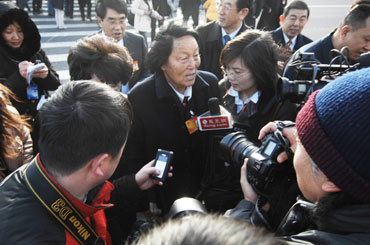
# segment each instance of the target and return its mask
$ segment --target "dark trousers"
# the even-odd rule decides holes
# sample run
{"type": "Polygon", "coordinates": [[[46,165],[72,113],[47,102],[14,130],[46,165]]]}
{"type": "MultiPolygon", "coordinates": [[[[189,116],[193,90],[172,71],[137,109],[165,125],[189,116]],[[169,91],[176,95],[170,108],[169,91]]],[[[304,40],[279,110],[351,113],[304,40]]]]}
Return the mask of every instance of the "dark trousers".
{"type": "Polygon", "coordinates": [[[32,1],[33,13],[40,13],[41,11],[42,4],[42,0],[34,0],[32,1]]]}
{"type": "Polygon", "coordinates": [[[193,22],[193,26],[194,28],[198,26],[199,20],[199,6],[195,6],[191,9],[187,10],[183,10],[183,20],[186,24],[188,22],[190,15],[192,18],[193,22]]]}
{"type": "Polygon", "coordinates": [[[91,19],[91,0],[78,0],[82,20],[85,20],[85,13],[84,9],[86,4],[87,4],[87,18],[90,19],[91,19]]]}
{"type": "MultiPolygon", "coordinates": [[[[151,20],[151,39],[153,42],[156,32],[156,27],[157,19],[153,18],[151,20]]],[[[164,21],[165,20],[158,20],[158,27],[161,27],[163,25],[164,21]]]]}
{"type": "Polygon", "coordinates": [[[65,3],[65,16],[72,18],[73,18],[73,13],[74,1],[72,0],[66,0],[65,3]]]}

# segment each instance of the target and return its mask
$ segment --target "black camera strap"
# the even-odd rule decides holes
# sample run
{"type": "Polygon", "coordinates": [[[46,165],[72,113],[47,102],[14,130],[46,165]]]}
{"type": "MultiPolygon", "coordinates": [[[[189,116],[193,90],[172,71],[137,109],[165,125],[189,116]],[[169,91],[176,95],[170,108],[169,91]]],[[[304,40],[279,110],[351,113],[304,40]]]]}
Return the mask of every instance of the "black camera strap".
{"type": "Polygon", "coordinates": [[[37,155],[27,167],[25,171],[25,176],[27,184],[32,192],[42,204],[76,240],[81,244],[97,245],[104,244],[104,242],[92,228],[87,221],[68,199],[51,180],[43,169],[41,168],[39,160],[37,155]]]}

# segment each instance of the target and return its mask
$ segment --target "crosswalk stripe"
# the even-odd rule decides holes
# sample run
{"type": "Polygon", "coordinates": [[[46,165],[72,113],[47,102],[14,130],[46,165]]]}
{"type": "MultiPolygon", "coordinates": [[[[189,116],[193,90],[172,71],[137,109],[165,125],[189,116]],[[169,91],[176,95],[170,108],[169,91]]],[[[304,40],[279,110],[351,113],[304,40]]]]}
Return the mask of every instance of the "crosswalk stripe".
{"type": "Polygon", "coordinates": [[[42,38],[51,37],[64,37],[81,36],[87,36],[92,34],[96,32],[96,30],[84,31],[76,30],[78,31],[64,31],[52,32],[40,33],[40,34],[42,38]]]}
{"type": "Polygon", "coordinates": [[[67,56],[69,55],[65,53],[63,54],[56,54],[48,55],[49,60],[52,62],[66,62],[67,60],[67,56]]]}
{"type": "Polygon", "coordinates": [[[54,42],[42,43],[42,47],[43,49],[54,48],[68,48],[76,44],[76,41],[67,41],[65,42],[54,42]]]}
{"type": "MultiPolygon", "coordinates": [[[[91,24],[87,23],[76,24],[74,23],[65,23],[65,26],[67,26],[67,28],[86,28],[84,27],[93,28],[98,28],[98,24],[96,23],[92,23],[91,21],[91,24]]],[[[38,29],[41,30],[45,29],[56,28],[56,24],[47,24],[45,25],[37,25],[38,29]]]]}

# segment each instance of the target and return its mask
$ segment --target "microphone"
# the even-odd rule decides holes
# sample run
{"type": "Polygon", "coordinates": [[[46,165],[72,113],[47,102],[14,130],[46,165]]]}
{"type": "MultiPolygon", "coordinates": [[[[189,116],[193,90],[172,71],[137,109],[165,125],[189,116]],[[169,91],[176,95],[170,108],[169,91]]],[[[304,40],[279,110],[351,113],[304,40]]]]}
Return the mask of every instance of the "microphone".
{"type": "Polygon", "coordinates": [[[206,112],[199,116],[198,115],[197,122],[200,131],[217,130],[231,129],[233,124],[232,116],[231,115],[224,107],[220,106],[220,103],[217,97],[213,97],[209,98],[208,103],[209,111],[206,112]]]}

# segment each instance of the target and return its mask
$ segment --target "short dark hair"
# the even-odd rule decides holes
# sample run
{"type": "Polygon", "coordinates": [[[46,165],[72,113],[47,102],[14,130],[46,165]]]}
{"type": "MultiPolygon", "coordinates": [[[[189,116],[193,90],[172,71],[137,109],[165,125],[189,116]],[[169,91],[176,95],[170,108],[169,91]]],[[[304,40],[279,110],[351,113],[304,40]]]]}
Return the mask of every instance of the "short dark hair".
{"type": "Polygon", "coordinates": [[[230,62],[237,58],[241,58],[243,63],[251,72],[257,85],[257,89],[261,91],[261,98],[272,96],[275,90],[275,83],[278,78],[277,71],[278,47],[274,42],[270,34],[266,32],[254,30],[244,32],[226,44],[221,53],[220,60],[221,65],[226,68],[230,62]]]}
{"type": "Polygon", "coordinates": [[[74,46],[69,49],[69,53],[67,58],[71,80],[90,80],[94,75],[104,83],[116,85],[122,83],[126,84],[132,76],[132,59],[126,48],[113,42],[106,42],[102,35],[97,34],[92,36],[81,39],[74,46]]]}
{"type": "Polygon", "coordinates": [[[146,57],[146,64],[153,73],[161,71],[161,66],[167,64],[169,56],[171,55],[173,48],[173,44],[175,39],[180,38],[184,36],[191,36],[195,38],[198,43],[198,36],[197,32],[187,27],[177,24],[172,20],[170,23],[162,28],[155,37],[153,42],[151,48],[146,57]]]}
{"type": "Polygon", "coordinates": [[[238,12],[242,10],[244,8],[246,8],[251,9],[251,8],[253,1],[254,0],[237,0],[236,3],[236,7],[237,5],[238,12]]]}
{"type": "Polygon", "coordinates": [[[49,100],[45,102],[39,113],[39,141],[40,157],[46,168],[50,173],[62,176],[68,175],[83,167],[93,158],[102,153],[106,153],[115,158],[126,141],[132,120],[132,110],[127,98],[122,94],[115,91],[106,84],[90,81],[76,81],[74,82],[68,82],[59,87],[49,100]]]}
{"type": "Polygon", "coordinates": [[[309,17],[310,11],[309,7],[308,6],[304,1],[299,0],[295,0],[288,3],[288,4],[284,9],[283,16],[284,14],[284,17],[288,16],[290,10],[295,9],[303,10],[307,10],[307,18],[309,17]]]}
{"type": "Polygon", "coordinates": [[[122,13],[126,15],[127,16],[128,14],[127,5],[125,1],[123,0],[98,0],[96,4],[96,13],[99,18],[104,19],[106,15],[107,9],[108,8],[112,9],[121,14],[122,13]]]}
{"type": "Polygon", "coordinates": [[[365,28],[367,25],[367,20],[370,16],[370,5],[368,4],[359,4],[351,9],[344,19],[343,24],[340,26],[342,27],[346,25],[351,25],[353,30],[353,31],[357,31],[358,29],[365,28]]]}
{"type": "Polygon", "coordinates": [[[222,245],[226,244],[231,245],[243,244],[276,245],[286,244],[285,242],[273,236],[273,234],[266,231],[265,229],[254,227],[251,224],[234,219],[225,217],[221,215],[211,214],[197,214],[186,216],[181,219],[172,219],[161,225],[154,228],[147,234],[143,236],[134,244],[141,245],[159,244],[168,245],[172,244],[183,245],[193,244],[212,245],[222,245]]]}

